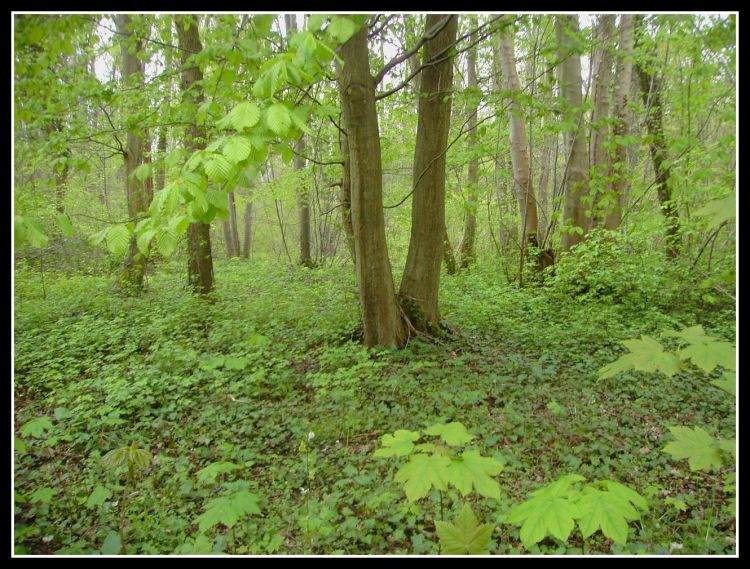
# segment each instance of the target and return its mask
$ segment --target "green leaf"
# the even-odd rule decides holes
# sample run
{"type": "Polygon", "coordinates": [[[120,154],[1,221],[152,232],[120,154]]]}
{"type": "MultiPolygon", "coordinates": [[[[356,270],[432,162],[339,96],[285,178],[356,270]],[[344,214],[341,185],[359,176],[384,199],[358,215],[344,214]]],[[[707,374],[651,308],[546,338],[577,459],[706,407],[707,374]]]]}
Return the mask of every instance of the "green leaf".
{"type": "Polygon", "coordinates": [[[198,481],[204,484],[209,484],[214,483],[217,476],[227,473],[240,468],[242,466],[229,462],[217,462],[209,465],[197,472],[198,481]]]}
{"type": "Polygon", "coordinates": [[[446,490],[448,474],[447,470],[451,462],[447,456],[415,454],[410,457],[410,461],[399,469],[395,476],[395,481],[403,483],[405,492],[409,501],[413,502],[426,496],[432,486],[440,490],[446,490]]]}
{"type": "Polygon", "coordinates": [[[110,469],[114,469],[126,466],[129,468],[147,468],[151,462],[151,454],[146,450],[137,448],[134,444],[116,449],[109,452],[101,459],[104,466],[110,469]]]}
{"type": "Polygon", "coordinates": [[[716,228],[726,221],[736,218],[736,209],[735,211],[736,200],[733,194],[728,197],[710,202],[706,205],[698,210],[693,215],[699,217],[703,217],[708,219],[708,229],[712,229],[716,228]]]}
{"type": "Polygon", "coordinates": [[[711,372],[718,364],[727,369],[735,369],[736,365],[736,351],[734,346],[727,342],[719,341],[713,341],[705,344],[693,344],[681,350],[680,354],[683,358],[688,359],[694,364],[706,372],[711,372]]]}
{"type": "Polygon", "coordinates": [[[668,427],[675,440],[666,445],[663,450],[677,460],[688,459],[691,470],[704,470],[708,471],[720,468],[722,464],[722,459],[719,450],[719,443],[704,430],[699,427],[692,428],[683,426],[668,427]]]}
{"type": "Polygon", "coordinates": [[[30,503],[40,502],[44,504],[49,504],[54,496],[54,495],[58,493],[58,490],[48,487],[44,487],[34,491],[29,498],[30,503]]]}
{"type": "Polygon", "coordinates": [[[165,257],[169,257],[174,251],[177,245],[177,241],[175,235],[171,231],[163,230],[157,237],[157,250],[159,254],[165,257]]]}
{"type": "Polygon", "coordinates": [[[130,241],[130,232],[127,226],[121,224],[110,227],[106,234],[106,241],[108,250],[116,255],[122,255],[127,251],[130,241]]]}
{"type": "Polygon", "coordinates": [[[356,32],[356,27],[353,21],[346,17],[338,16],[334,16],[332,21],[326,31],[329,37],[336,39],[340,44],[345,42],[356,32]]]}
{"type": "Polygon", "coordinates": [[[113,494],[110,490],[105,487],[98,485],[92,492],[89,496],[86,502],[86,507],[93,508],[99,507],[113,494]]]}
{"type": "Polygon", "coordinates": [[[138,249],[143,256],[148,256],[150,244],[152,240],[156,233],[155,229],[147,229],[137,237],[137,245],[138,249]]]}
{"type": "Polygon", "coordinates": [[[218,154],[215,154],[208,158],[204,162],[204,169],[207,175],[212,181],[219,182],[227,179],[233,165],[223,156],[218,154]]]}
{"type": "Polygon", "coordinates": [[[413,441],[418,440],[420,436],[418,432],[415,432],[401,429],[396,431],[392,434],[384,434],[381,438],[382,448],[375,451],[373,455],[377,457],[400,456],[407,456],[414,448],[413,441]]]}
{"type": "Polygon", "coordinates": [[[218,122],[217,125],[222,128],[229,126],[233,127],[236,131],[242,131],[246,128],[252,128],[259,122],[260,116],[260,110],[258,106],[253,103],[248,102],[244,102],[235,106],[226,117],[218,122]]]}
{"type": "Polygon", "coordinates": [[[495,527],[491,524],[479,524],[477,519],[469,505],[465,505],[457,518],[451,523],[440,521],[435,522],[436,530],[440,541],[441,553],[448,555],[478,555],[487,554],[490,540],[495,527]]]}
{"type": "Polygon", "coordinates": [[[206,506],[206,511],[196,519],[200,531],[203,532],[220,523],[230,528],[234,526],[240,519],[250,514],[261,514],[258,504],[258,496],[243,490],[228,496],[224,496],[210,500],[206,506]]]}
{"type": "Polygon", "coordinates": [[[473,486],[480,495],[497,499],[501,498],[499,483],[491,478],[501,472],[503,467],[501,463],[493,459],[480,456],[479,451],[465,451],[460,458],[452,459],[447,470],[448,482],[452,484],[465,496],[471,492],[473,486]]]}
{"type": "Polygon", "coordinates": [[[291,125],[291,120],[290,113],[286,106],[282,103],[275,103],[268,108],[266,114],[266,120],[270,129],[278,136],[284,136],[288,131],[291,125]]]}
{"type": "Polygon", "coordinates": [[[223,211],[228,211],[228,195],[225,191],[211,189],[207,191],[205,196],[208,203],[219,209],[223,211]]]}
{"type": "Polygon", "coordinates": [[[640,340],[636,339],[627,340],[622,343],[632,352],[622,356],[616,361],[605,366],[599,370],[599,379],[612,377],[620,372],[634,369],[638,371],[653,372],[659,371],[671,378],[680,368],[680,359],[672,353],[664,352],[662,345],[658,342],[646,335],[642,335],[640,340]]]}
{"type": "Polygon", "coordinates": [[[121,547],[121,541],[118,532],[114,531],[110,531],[107,535],[102,545],[101,550],[102,555],[115,555],[119,554],[121,547]]]}
{"type": "Polygon", "coordinates": [[[202,368],[207,369],[216,369],[223,366],[225,361],[224,356],[213,356],[203,360],[200,364],[202,368]]]}
{"type": "Polygon", "coordinates": [[[152,167],[150,163],[143,163],[136,168],[132,173],[133,176],[142,182],[146,180],[151,174],[152,167]]]}
{"type": "Polygon", "coordinates": [[[440,436],[448,445],[455,446],[465,444],[474,438],[474,436],[468,433],[464,425],[459,422],[452,422],[448,424],[439,423],[431,426],[425,432],[426,434],[434,436],[440,436]]]}
{"type": "Polygon", "coordinates": [[[72,224],[68,215],[64,213],[59,213],[56,217],[58,225],[65,236],[70,237],[73,233],[73,228],[72,224]]]}
{"type": "Polygon", "coordinates": [[[154,198],[149,208],[149,211],[152,216],[167,215],[173,212],[179,200],[180,194],[180,188],[177,183],[174,182],[167,185],[161,190],[155,194],[154,198]]]}
{"type": "Polygon", "coordinates": [[[19,437],[15,436],[14,439],[14,451],[20,456],[25,455],[28,451],[27,445],[19,437]]]}
{"type": "Polygon", "coordinates": [[[711,381],[711,385],[712,384],[721,389],[725,391],[734,397],[736,397],[736,373],[732,371],[728,372],[723,372],[723,379],[711,381]]]}
{"type": "Polygon", "coordinates": [[[237,136],[229,138],[222,148],[222,153],[231,164],[236,164],[247,158],[250,154],[253,148],[252,144],[247,137],[237,136]]]}
{"type": "Polygon", "coordinates": [[[577,503],[580,512],[577,518],[584,540],[600,529],[605,536],[620,544],[626,543],[628,531],[628,522],[639,518],[639,514],[625,498],[615,493],[598,490],[590,490],[581,497],[577,503]]]}
{"type": "Polygon", "coordinates": [[[51,429],[53,425],[49,417],[45,416],[44,417],[40,417],[27,422],[21,427],[20,432],[22,436],[27,437],[39,438],[43,435],[44,431],[51,429]]]}
{"type": "Polygon", "coordinates": [[[607,489],[610,493],[628,501],[641,510],[648,511],[649,508],[648,503],[640,494],[628,487],[620,483],[609,480],[600,481],[607,489]]]}
{"type": "Polygon", "coordinates": [[[243,357],[227,357],[224,364],[224,368],[231,370],[242,370],[246,367],[248,362],[247,358],[243,357]]]}

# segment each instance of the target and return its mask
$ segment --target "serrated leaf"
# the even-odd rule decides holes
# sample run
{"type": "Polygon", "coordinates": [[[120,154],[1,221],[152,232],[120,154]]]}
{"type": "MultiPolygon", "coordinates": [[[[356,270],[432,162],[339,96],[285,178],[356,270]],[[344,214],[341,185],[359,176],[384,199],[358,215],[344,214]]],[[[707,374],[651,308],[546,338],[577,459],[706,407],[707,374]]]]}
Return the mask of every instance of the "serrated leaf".
{"type": "Polygon", "coordinates": [[[459,422],[450,422],[452,423],[444,424],[440,423],[433,425],[426,430],[425,433],[432,436],[440,436],[448,445],[455,446],[464,444],[475,438],[466,429],[464,425],[459,422]]]}
{"type": "Polygon", "coordinates": [[[106,241],[108,250],[116,255],[122,255],[127,251],[130,241],[130,232],[125,225],[116,225],[109,228],[106,235],[106,241]]]}
{"type": "Polygon", "coordinates": [[[58,490],[48,487],[44,487],[34,491],[29,498],[30,503],[40,502],[44,504],[49,504],[54,496],[54,495],[58,493],[58,490]]]}
{"type": "Polygon", "coordinates": [[[435,522],[436,530],[440,541],[441,553],[448,555],[481,555],[487,553],[490,540],[495,527],[491,524],[479,524],[477,519],[469,505],[465,505],[457,518],[451,523],[440,521],[435,522]]]}
{"type": "Polygon", "coordinates": [[[68,215],[64,213],[61,213],[56,216],[56,218],[58,225],[65,236],[70,237],[73,233],[73,228],[72,224],[68,215]]]}
{"type": "Polygon", "coordinates": [[[102,555],[115,555],[119,554],[121,547],[121,541],[118,532],[114,531],[110,531],[107,535],[102,545],[101,550],[102,555]]]}
{"type": "Polygon", "coordinates": [[[204,165],[204,169],[208,177],[213,181],[223,181],[227,179],[233,165],[222,155],[215,154],[205,160],[204,165]]]}
{"type": "Polygon", "coordinates": [[[448,482],[452,484],[465,496],[471,492],[473,486],[476,491],[483,496],[497,499],[501,498],[499,483],[491,478],[501,472],[503,468],[501,463],[491,458],[480,456],[479,451],[465,451],[460,458],[452,459],[447,470],[448,482]]]}
{"type": "Polygon", "coordinates": [[[353,21],[346,17],[338,16],[334,16],[332,21],[326,30],[328,36],[337,40],[340,44],[345,42],[356,32],[356,27],[353,21]]]}
{"type": "Polygon", "coordinates": [[[242,102],[235,106],[226,117],[225,122],[220,122],[219,126],[231,125],[235,130],[240,131],[245,129],[254,127],[258,122],[260,118],[260,110],[258,106],[253,103],[247,102],[242,102]]]}
{"type": "Polygon", "coordinates": [[[661,372],[671,378],[680,368],[680,359],[672,353],[664,352],[662,345],[658,342],[646,335],[642,335],[640,339],[624,340],[623,344],[632,352],[622,356],[616,361],[605,366],[599,370],[599,379],[612,377],[620,372],[631,369],[648,372],[661,372]]]}
{"type": "Polygon", "coordinates": [[[728,393],[734,397],[736,397],[736,373],[732,371],[732,372],[723,372],[723,378],[719,380],[714,380],[710,383],[723,390],[728,393]]]}
{"type": "Polygon", "coordinates": [[[268,108],[266,112],[266,120],[269,127],[276,135],[283,136],[287,133],[291,125],[291,119],[289,109],[282,103],[275,103],[268,108]]]}
{"type": "Polygon", "coordinates": [[[384,434],[381,438],[382,447],[374,452],[374,456],[378,457],[399,456],[407,456],[414,448],[414,441],[418,440],[420,436],[418,432],[400,429],[391,434],[384,434]]]}
{"type": "Polygon", "coordinates": [[[224,356],[213,356],[208,358],[207,358],[200,363],[201,367],[205,369],[216,369],[223,366],[225,360],[224,356]]]}
{"type": "Polygon", "coordinates": [[[719,443],[704,430],[699,427],[674,426],[669,428],[675,440],[666,445],[663,450],[677,460],[688,459],[691,470],[704,470],[708,471],[722,467],[722,460],[719,450],[719,443]]]}
{"type": "Polygon", "coordinates": [[[174,211],[179,199],[180,193],[180,187],[175,183],[171,183],[155,194],[155,195],[149,210],[152,216],[167,215],[174,211]]]}
{"type": "Polygon", "coordinates": [[[433,486],[440,490],[447,490],[448,467],[452,461],[447,457],[439,455],[431,455],[417,454],[410,457],[410,461],[399,469],[394,478],[396,482],[403,482],[405,492],[409,501],[413,502],[426,496],[433,486]]]}
{"type": "Polygon", "coordinates": [[[217,476],[227,473],[240,468],[242,466],[229,462],[217,462],[211,464],[200,470],[197,474],[198,481],[204,484],[210,484],[215,482],[217,476]]]}
{"type": "Polygon", "coordinates": [[[25,455],[28,451],[27,445],[23,441],[23,440],[16,436],[14,439],[14,451],[20,456],[25,455]]]}
{"type": "Polygon", "coordinates": [[[692,344],[680,351],[681,357],[688,359],[694,364],[706,372],[711,372],[718,364],[727,369],[735,369],[736,365],[736,351],[734,346],[727,342],[715,340],[704,343],[700,343],[692,344]]]}
{"type": "Polygon", "coordinates": [[[609,480],[602,481],[609,492],[630,502],[639,509],[646,511],[649,509],[648,502],[640,494],[628,487],[618,482],[609,480]]]}
{"type": "Polygon", "coordinates": [[[229,138],[222,149],[222,153],[231,164],[236,164],[247,158],[251,153],[253,146],[249,139],[247,137],[237,136],[229,138]]]}
{"type": "Polygon", "coordinates": [[[620,544],[626,543],[628,531],[628,522],[639,518],[639,514],[627,500],[611,492],[605,492],[598,490],[591,490],[583,495],[577,503],[580,512],[577,518],[584,540],[600,529],[605,536],[620,544]]]}
{"type": "Polygon", "coordinates": [[[718,441],[720,450],[724,452],[729,454],[733,459],[736,455],[736,450],[737,444],[736,439],[721,439],[718,441]]]}
{"type": "Polygon", "coordinates": [[[159,254],[165,257],[169,257],[173,253],[176,248],[177,242],[175,235],[171,232],[167,230],[163,230],[157,237],[157,250],[159,254]]]}
{"type": "Polygon", "coordinates": [[[105,487],[98,485],[92,492],[88,497],[86,503],[86,507],[93,508],[99,507],[113,494],[110,490],[105,487]]]}
{"type": "Polygon", "coordinates": [[[258,499],[257,495],[248,492],[243,490],[228,496],[224,496],[210,500],[206,506],[206,511],[196,519],[200,531],[203,532],[220,523],[230,528],[234,526],[240,519],[250,514],[260,514],[260,509],[257,503],[258,499]]]}
{"type": "Polygon", "coordinates": [[[27,437],[40,438],[44,433],[44,431],[51,429],[53,425],[49,417],[44,416],[29,421],[21,427],[20,432],[22,436],[27,437]]]}
{"type": "Polygon", "coordinates": [[[137,237],[137,246],[140,253],[146,256],[149,254],[150,243],[156,233],[155,229],[147,229],[137,237]]]}
{"type": "Polygon", "coordinates": [[[225,191],[209,189],[211,190],[207,190],[205,195],[206,201],[218,209],[224,210],[228,210],[228,195],[225,191]]]}
{"type": "Polygon", "coordinates": [[[143,163],[136,168],[133,172],[132,175],[140,181],[142,182],[146,180],[151,174],[151,164],[147,163],[143,163]]]}

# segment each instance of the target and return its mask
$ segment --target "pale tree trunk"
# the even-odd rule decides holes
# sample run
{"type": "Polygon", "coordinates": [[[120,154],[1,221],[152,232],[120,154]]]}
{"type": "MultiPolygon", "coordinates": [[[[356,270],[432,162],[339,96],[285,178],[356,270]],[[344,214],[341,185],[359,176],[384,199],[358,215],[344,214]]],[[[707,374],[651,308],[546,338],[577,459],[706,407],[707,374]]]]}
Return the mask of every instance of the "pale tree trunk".
{"type": "Polygon", "coordinates": [[[222,223],[223,228],[223,232],[228,258],[240,256],[241,252],[240,248],[237,222],[237,218],[234,192],[229,192],[227,196],[227,201],[228,219],[222,223]]]}
{"type": "MultiPolygon", "coordinates": [[[[468,167],[467,192],[467,198],[464,231],[460,251],[461,267],[465,268],[472,264],[475,258],[476,214],[477,209],[478,177],[478,159],[476,155],[477,139],[476,131],[477,113],[477,102],[472,101],[469,108],[467,142],[468,151],[470,155],[468,167]]],[[[467,85],[471,90],[478,87],[476,72],[476,45],[467,51],[467,85]]],[[[476,28],[477,20],[476,14],[469,17],[472,29],[476,28]]],[[[476,34],[472,32],[470,40],[473,44],[476,40],[476,34]]]]}
{"type": "MultiPolygon", "coordinates": [[[[150,204],[144,184],[136,177],[131,175],[134,171],[143,162],[144,146],[143,137],[132,131],[128,131],[124,155],[128,217],[134,220],[147,210],[150,204]]],[[[127,82],[133,75],[140,74],[143,82],[144,63],[138,59],[136,54],[143,49],[142,40],[131,38],[131,19],[129,15],[117,14],[114,18],[117,30],[121,37],[122,75],[123,81],[127,82]],[[134,46],[134,52],[129,51],[134,46]]],[[[118,286],[121,291],[127,293],[139,293],[143,287],[143,281],[146,265],[146,257],[139,252],[135,236],[133,236],[118,279],[118,286]]]]}
{"type": "Polygon", "coordinates": [[[242,256],[247,259],[250,257],[252,242],[252,217],[253,207],[252,201],[249,201],[245,207],[243,223],[244,223],[243,245],[242,256]]]}
{"type": "MultiPolygon", "coordinates": [[[[313,264],[311,256],[311,231],[309,190],[302,182],[297,191],[299,214],[300,264],[310,267],[313,264]]],[[[301,172],[305,167],[305,158],[304,158],[306,147],[304,136],[303,134],[295,144],[294,168],[296,172],[301,172]]],[[[297,23],[295,14],[285,14],[284,16],[288,38],[297,32],[297,23]]]]}
{"type": "Polygon", "coordinates": [[[627,159],[627,146],[617,139],[626,135],[629,129],[627,104],[632,79],[633,29],[633,16],[629,14],[621,14],[619,49],[615,75],[616,81],[616,88],[613,101],[613,113],[614,122],[612,132],[615,146],[609,169],[613,181],[609,207],[604,220],[604,228],[615,231],[620,225],[622,218],[622,209],[627,183],[625,172],[628,166],[627,159]]]}
{"type": "Polygon", "coordinates": [[[230,224],[228,220],[222,222],[222,229],[226,250],[227,254],[227,258],[232,258],[237,256],[237,252],[234,247],[234,243],[230,224]]]}
{"type": "MultiPolygon", "coordinates": [[[[210,225],[196,220],[188,228],[188,284],[197,294],[208,294],[213,288],[213,266],[210,233],[210,225]]],[[[203,50],[199,36],[197,15],[187,15],[174,17],[181,53],[181,62],[183,67],[181,79],[181,86],[184,98],[196,107],[204,101],[202,86],[191,88],[196,82],[202,82],[203,77],[199,66],[185,67],[192,54],[196,54],[203,50]]],[[[205,131],[195,123],[190,123],[186,129],[186,147],[190,150],[198,150],[205,147],[205,131]]]]}
{"type": "Polygon", "coordinates": [[[498,36],[503,74],[505,78],[508,89],[512,91],[509,116],[510,122],[510,142],[515,192],[519,203],[522,216],[523,239],[522,246],[524,250],[526,245],[538,247],[538,219],[537,204],[530,171],[529,151],[526,134],[524,112],[515,99],[521,88],[515,64],[515,55],[513,38],[509,27],[501,29],[498,36]]]}
{"type": "Polygon", "coordinates": [[[565,181],[565,192],[563,216],[564,224],[569,228],[574,228],[576,232],[566,231],[562,233],[562,249],[566,251],[583,240],[583,234],[588,226],[588,222],[583,204],[583,197],[588,194],[588,155],[582,120],[582,88],[580,56],[577,51],[577,44],[579,40],[579,25],[577,15],[559,15],[554,18],[560,61],[560,83],[561,95],[565,102],[565,121],[576,126],[576,130],[567,135],[569,156],[565,181]]]}
{"type": "Polygon", "coordinates": [[[656,74],[639,63],[636,67],[640,82],[641,91],[646,111],[646,124],[651,140],[650,149],[656,181],[656,187],[661,209],[667,223],[666,236],[666,253],[669,258],[674,258],[678,256],[680,243],[678,211],[672,198],[671,181],[671,168],[668,162],[667,148],[663,125],[663,116],[661,94],[661,80],[656,74]]]}
{"type": "MultiPolygon", "coordinates": [[[[161,127],[158,142],[157,151],[160,159],[163,160],[166,155],[167,147],[167,127],[161,127]]],[[[156,186],[154,190],[157,192],[163,189],[165,185],[166,173],[166,166],[163,162],[162,165],[158,170],[156,174],[155,183],[156,186]]]]}
{"type": "Polygon", "coordinates": [[[607,168],[608,164],[607,158],[608,154],[604,146],[604,142],[609,136],[609,127],[607,123],[609,116],[609,101],[612,78],[612,56],[611,52],[612,38],[614,34],[615,14],[600,15],[596,29],[596,39],[599,43],[595,56],[594,78],[592,90],[592,97],[594,108],[592,112],[590,139],[590,152],[591,184],[592,190],[596,189],[592,198],[592,216],[590,227],[596,226],[599,221],[599,217],[597,205],[600,195],[606,185],[607,168]]]}
{"type": "Polygon", "coordinates": [[[356,255],[354,241],[354,236],[351,213],[351,188],[350,163],[348,143],[346,134],[341,133],[341,148],[343,164],[343,169],[340,196],[342,223],[344,230],[347,246],[353,260],[356,264],[356,255]]]}
{"type": "Polygon", "coordinates": [[[453,57],[445,57],[456,39],[458,17],[453,15],[427,14],[425,26],[426,33],[448,18],[449,22],[435,37],[425,43],[423,56],[426,63],[443,58],[440,62],[429,65],[422,71],[413,175],[412,222],[409,248],[399,294],[401,303],[412,324],[416,327],[434,334],[439,332],[438,296],[441,264],[445,250],[446,233],[445,222],[445,159],[451,112],[451,95],[453,84],[453,57]]]}
{"type": "Polygon", "coordinates": [[[367,42],[367,27],[363,27],[338,49],[343,63],[338,80],[343,118],[349,149],[351,188],[351,210],[356,260],[356,273],[363,325],[364,341],[367,346],[380,345],[390,347],[400,346],[405,341],[406,331],[401,319],[394,288],[390,263],[388,258],[382,202],[382,176],[381,153],[377,112],[375,102],[375,82],[370,72],[367,42]]]}

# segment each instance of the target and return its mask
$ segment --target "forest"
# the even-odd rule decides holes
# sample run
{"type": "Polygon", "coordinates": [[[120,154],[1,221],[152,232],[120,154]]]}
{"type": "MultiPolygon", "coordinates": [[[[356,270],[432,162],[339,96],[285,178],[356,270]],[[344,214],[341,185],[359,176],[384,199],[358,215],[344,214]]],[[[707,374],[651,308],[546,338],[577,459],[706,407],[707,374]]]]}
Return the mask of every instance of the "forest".
{"type": "Polygon", "coordinates": [[[162,555],[305,556],[556,555],[737,556],[737,80],[738,13],[161,13],[12,13],[12,247],[12,556],[162,555]]]}

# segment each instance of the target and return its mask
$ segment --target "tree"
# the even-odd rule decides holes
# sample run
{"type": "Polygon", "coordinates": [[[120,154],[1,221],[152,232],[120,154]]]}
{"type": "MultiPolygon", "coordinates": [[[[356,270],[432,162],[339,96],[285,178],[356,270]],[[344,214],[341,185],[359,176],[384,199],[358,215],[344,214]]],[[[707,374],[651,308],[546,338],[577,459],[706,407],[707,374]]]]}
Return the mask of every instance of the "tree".
{"type": "Polygon", "coordinates": [[[381,345],[389,347],[399,346],[405,338],[405,329],[401,320],[393,283],[391,268],[386,245],[384,219],[382,207],[382,174],[380,140],[375,98],[375,81],[370,72],[367,42],[367,28],[363,27],[342,44],[339,53],[344,66],[339,69],[338,83],[343,117],[343,127],[346,132],[349,151],[349,163],[351,186],[351,212],[356,262],[356,272],[365,345],[370,346],[381,345]]]}
{"type": "Polygon", "coordinates": [[[569,157],[566,169],[563,219],[565,227],[562,237],[562,247],[565,252],[581,241],[588,224],[582,199],[588,194],[588,155],[582,122],[582,88],[580,54],[581,50],[578,17],[574,15],[560,15],[555,17],[555,26],[560,64],[560,84],[563,101],[563,117],[568,126],[566,133],[567,148],[569,157]]]}
{"type": "MultiPolygon", "coordinates": [[[[467,86],[470,92],[469,113],[467,124],[468,128],[467,141],[470,158],[468,166],[467,195],[464,232],[460,250],[461,267],[466,268],[472,263],[475,257],[476,216],[477,204],[478,169],[479,163],[476,153],[477,145],[477,137],[476,128],[479,97],[475,96],[478,89],[476,66],[476,45],[467,51],[467,86]]],[[[475,31],[477,22],[477,16],[473,14],[470,18],[470,25],[475,31]]],[[[476,43],[476,31],[471,33],[471,43],[476,43]]]]}
{"type": "MultiPolygon", "coordinates": [[[[182,63],[181,84],[184,99],[189,107],[195,108],[204,101],[203,88],[201,84],[203,77],[201,70],[195,62],[189,62],[192,56],[202,51],[198,28],[198,19],[194,14],[184,16],[175,16],[175,26],[177,31],[182,63]]],[[[213,288],[213,265],[210,234],[210,225],[196,218],[188,227],[188,284],[197,294],[208,294],[213,288]]],[[[186,147],[192,150],[197,150],[205,147],[205,131],[192,121],[186,128],[186,147]]]]}
{"type": "Polygon", "coordinates": [[[421,75],[417,133],[413,171],[412,221],[408,255],[399,293],[400,301],[412,324],[436,334],[439,328],[438,296],[441,264],[444,253],[444,241],[447,237],[445,227],[445,159],[451,112],[451,92],[453,84],[453,58],[448,53],[456,42],[457,16],[430,14],[426,16],[425,35],[444,24],[446,18],[450,19],[439,33],[425,43],[423,58],[426,65],[421,75]]]}
{"type": "MultiPolygon", "coordinates": [[[[133,129],[128,129],[126,146],[123,150],[125,169],[127,206],[129,219],[135,220],[147,210],[150,203],[144,183],[133,173],[144,162],[144,137],[133,129]]],[[[124,82],[136,82],[143,85],[144,63],[137,56],[143,49],[143,41],[132,32],[132,20],[129,15],[119,14],[114,16],[117,31],[121,38],[122,78],[124,82]]],[[[127,293],[142,291],[143,281],[146,265],[146,257],[138,251],[136,237],[132,235],[128,249],[118,280],[118,289],[127,293]]]]}

